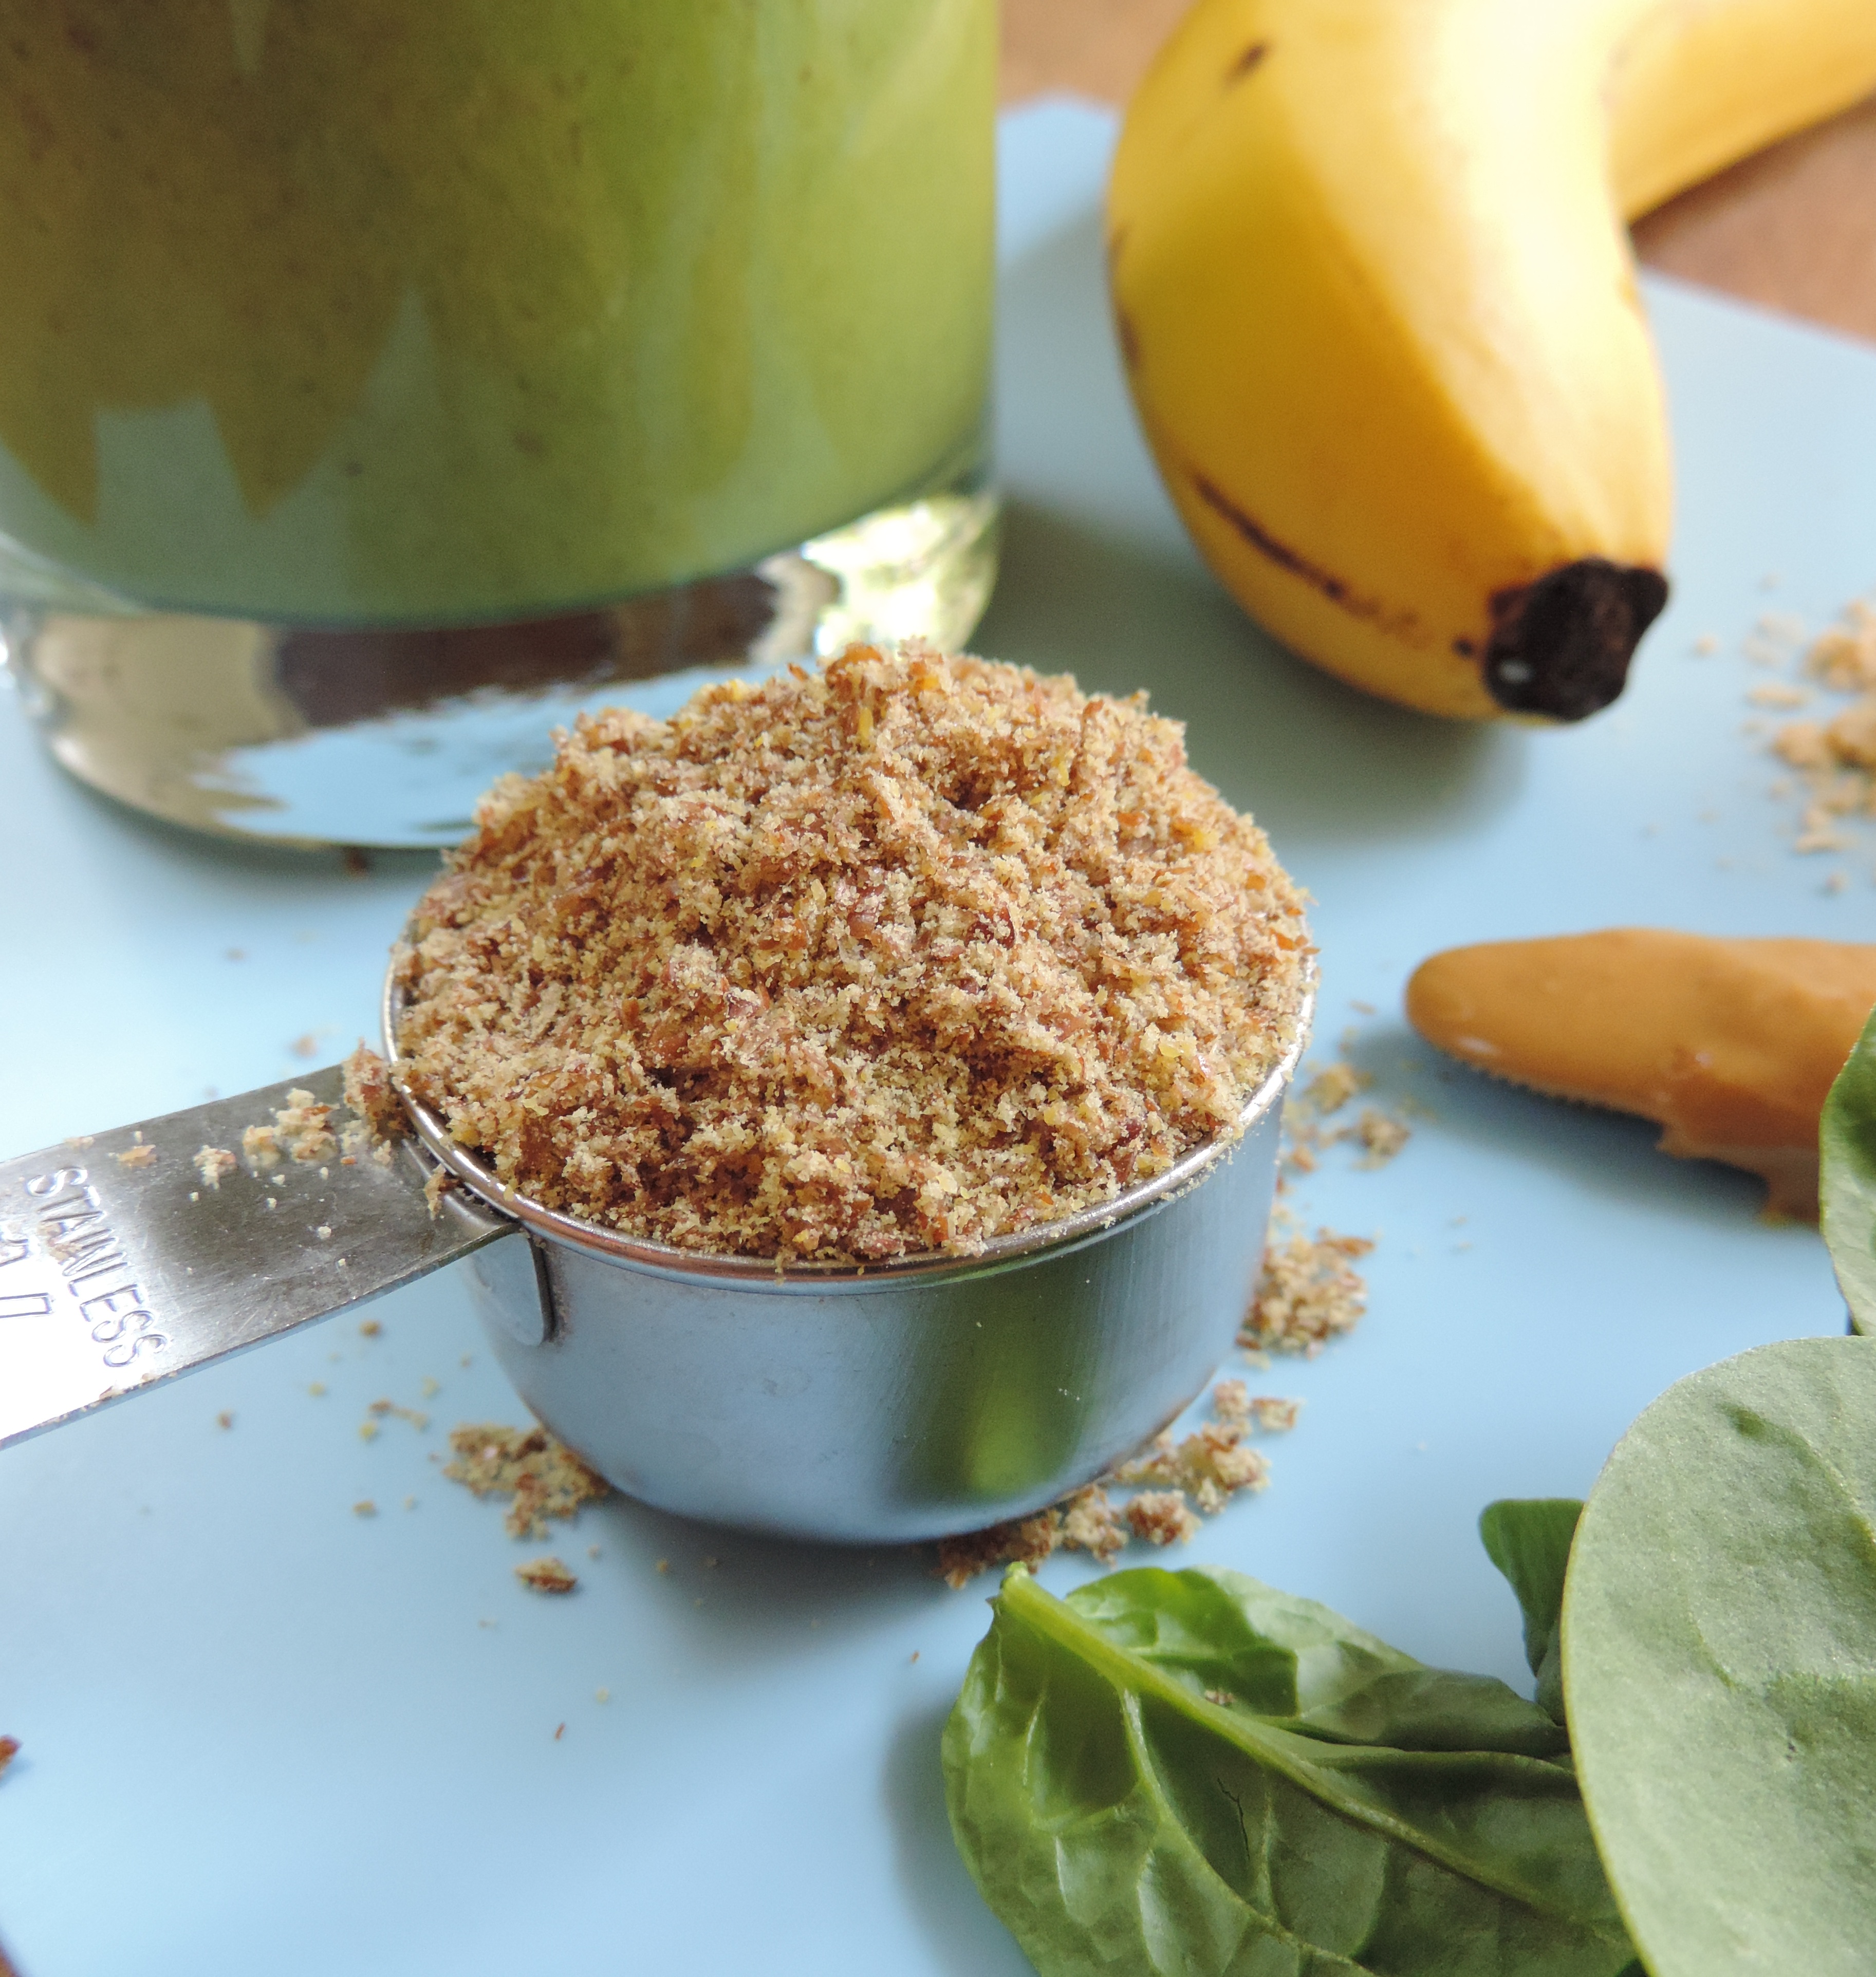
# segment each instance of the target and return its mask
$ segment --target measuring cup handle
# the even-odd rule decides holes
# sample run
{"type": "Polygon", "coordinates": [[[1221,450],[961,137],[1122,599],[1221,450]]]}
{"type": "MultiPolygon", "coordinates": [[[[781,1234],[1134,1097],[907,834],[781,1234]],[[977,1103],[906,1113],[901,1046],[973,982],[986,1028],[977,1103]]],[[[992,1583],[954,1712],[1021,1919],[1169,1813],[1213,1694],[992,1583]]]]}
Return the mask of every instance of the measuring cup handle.
{"type": "Polygon", "coordinates": [[[291,1104],[327,1105],[344,1118],[342,1069],[335,1068],[0,1163],[0,1447],[393,1289],[518,1230],[515,1222],[460,1190],[444,1190],[433,1207],[424,1189],[434,1164],[411,1139],[349,1154],[315,1136],[299,1141],[309,1157],[243,1157],[228,1172],[198,1155],[217,1148],[241,1155],[243,1133],[291,1104]]]}

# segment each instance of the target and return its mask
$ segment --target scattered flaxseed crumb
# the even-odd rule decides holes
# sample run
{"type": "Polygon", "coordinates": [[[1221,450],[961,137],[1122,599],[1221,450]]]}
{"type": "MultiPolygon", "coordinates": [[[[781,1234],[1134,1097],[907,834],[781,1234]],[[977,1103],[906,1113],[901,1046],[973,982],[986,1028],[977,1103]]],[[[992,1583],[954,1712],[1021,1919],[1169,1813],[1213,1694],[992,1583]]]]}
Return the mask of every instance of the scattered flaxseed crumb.
{"type": "Polygon", "coordinates": [[[557,1557],[545,1555],[514,1567],[516,1576],[530,1589],[545,1593],[566,1594],[574,1589],[578,1583],[576,1575],[557,1557]]]}
{"type": "Polygon", "coordinates": [[[1365,1150],[1355,1165],[1369,1170],[1380,1167],[1399,1153],[1411,1136],[1409,1129],[1402,1121],[1376,1107],[1364,1107],[1354,1124],[1330,1130],[1322,1124],[1373,1083],[1372,1078],[1343,1059],[1316,1071],[1303,1089],[1287,1101],[1283,1114],[1286,1165],[1306,1174],[1316,1170],[1321,1156],[1331,1147],[1340,1142],[1355,1142],[1365,1150]]]}
{"type": "Polygon", "coordinates": [[[389,1142],[375,1142],[369,1126],[363,1121],[356,1119],[343,1121],[339,1134],[341,1166],[355,1166],[360,1156],[368,1154],[380,1165],[388,1165],[391,1158],[389,1142]]]}
{"type": "Polygon", "coordinates": [[[10,1735],[0,1736],[0,1774],[3,1774],[15,1758],[21,1747],[19,1740],[10,1735]]]}
{"type": "Polygon", "coordinates": [[[83,1150],[90,1148],[94,1143],[94,1135],[68,1136],[64,1143],[67,1147],[74,1150],[83,1150]]]}
{"type": "Polygon", "coordinates": [[[431,1376],[425,1375],[420,1384],[420,1393],[422,1398],[428,1399],[433,1398],[441,1391],[440,1383],[431,1376]]]}
{"type": "Polygon", "coordinates": [[[1384,1166],[1401,1150],[1412,1135],[1405,1124],[1375,1108],[1364,1108],[1353,1130],[1353,1135],[1365,1150],[1356,1166],[1370,1170],[1384,1166]]]}
{"type": "MultiPolygon", "coordinates": [[[[1802,671],[1828,691],[1858,696],[1828,718],[1792,721],[1778,729],[1771,738],[1771,749],[1794,770],[1803,786],[1804,806],[1792,848],[1800,853],[1829,853],[1848,848],[1849,842],[1840,825],[1848,817],[1876,816],[1876,604],[1859,599],[1846,607],[1838,624],[1818,635],[1803,652],[1802,671]]],[[[1772,689],[1761,688],[1748,695],[1759,699],[1772,689]]],[[[1805,690],[1793,685],[1785,691],[1798,695],[1805,690]]]]}
{"type": "Polygon", "coordinates": [[[362,1500],[353,1505],[352,1509],[355,1514],[362,1517],[375,1517],[378,1514],[377,1505],[372,1499],[362,1500]]]}
{"type": "Polygon", "coordinates": [[[1105,1487],[1098,1484],[1088,1486],[1067,1500],[1061,1507],[1060,1543],[1065,1549],[1085,1550],[1104,1566],[1111,1565],[1126,1543],[1128,1533],[1105,1487]]]}
{"type": "Polygon", "coordinates": [[[409,1130],[408,1117],[385,1059],[361,1041],[343,1063],[343,1097],[347,1107],[357,1116],[368,1134],[368,1144],[374,1145],[404,1137],[409,1130]]]}
{"type": "Polygon", "coordinates": [[[1260,1490],[1270,1480],[1268,1460],[1244,1443],[1249,1427],[1279,1432],[1294,1427],[1301,1404],[1298,1401],[1250,1394],[1244,1380],[1234,1378],[1219,1381],[1209,1395],[1216,1418],[1175,1444],[1171,1434],[1161,1434],[1139,1454],[1062,1502],[1029,1517],[939,1541],[936,1573],[956,1589],[993,1565],[1020,1560],[1033,1566],[1059,1549],[1084,1550],[1110,1566],[1134,1535],[1160,1543],[1171,1540],[1153,1536],[1167,1513],[1159,1497],[1141,1514],[1151,1530],[1142,1530],[1130,1506],[1112,1502],[1106,1484],[1137,1489],[1148,1484],[1167,1484],[1176,1496],[1190,1493],[1197,1507],[1185,1512],[1196,1530],[1201,1514],[1215,1514],[1238,1492],[1260,1490]]]}
{"type": "Polygon", "coordinates": [[[1051,1556],[1059,1541],[1059,1513],[1052,1508],[976,1531],[946,1537],[938,1541],[936,1572],[953,1590],[961,1589],[970,1579],[994,1565],[1019,1560],[1035,1564],[1051,1556]]]}
{"type": "Polygon", "coordinates": [[[157,1150],[154,1146],[142,1143],[140,1134],[137,1143],[112,1156],[118,1165],[127,1169],[137,1170],[147,1168],[154,1164],[158,1157],[157,1150]]]}
{"type": "Polygon", "coordinates": [[[1159,1436],[1144,1454],[1117,1467],[1115,1480],[1125,1486],[1160,1485],[1190,1493],[1203,1513],[1215,1514],[1240,1490],[1259,1490],[1268,1485],[1270,1464],[1260,1453],[1243,1442],[1246,1429],[1243,1422],[1226,1420],[1204,1424],[1175,1445],[1169,1434],[1159,1436]]]}
{"type": "Polygon", "coordinates": [[[517,1540],[546,1535],[549,1519],[573,1519],[583,1503],[609,1494],[609,1485],[543,1428],[519,1429],[491,1424],[469,1424],[451,1430],[450,1440],[454,1457],[442,1473],[479,1496],[498,1495],[513,1497],[504,1526],[517,1540]]]}
{"type": "Polygon", "coordinates": [[[1313,1357],[1329,1338],[1353,1330],[1366,1311],[1366,1286],[1352,1263],[1372,1250],[1372,1241],[1319,1229],[1313,1239],[1300,1232],[1272,1242],[1266,1250],[1262,1274],[1239,1341],[1250,1348],[1305,1352],[1313,1357]]]}
{"type": "Polygon", "coordinates": [[[403,1500],[403,1507],[408,1511],[414,1510],[418,1506],[418,1499],[413,1495],[407,1495],[403,1500]]]}
{"type": "Polygon", "coordinates": [[[441,1203],[444,1194],[457,1186],[456,1178],[448,1169],[438,1165],[433,1167],[421,1191],[431,1217],[434,1221],[441,1214],[441,1203]]]}
{"type": "Polygon", "coordinates": [[[333,1232],[329,1226],[322,1224],[316,1226],[315,1232],[316,1239],[322,1241],[330,1239],[333,1232]]]}
{"type": "Polygon", "coordinates": [[[595,1690],[595,1701],[600,1704],[609,1704],[611,1699],[611,1693],[609,1688],[602,1686],[595,1690]]]}
{"type": "MultiPolygon", "coordinates": [[[[561,1741],[564,1735],[566,1725],[563,1721],[557,1728],[553,1734],[553,1741],[561,1741]]],[[[543,1588],[539,1589],[566,1590],[571,1588],[543,1588]]]]}
{"type": "Polygon", "coordinates": [[[330,1160],[340,1150],[329,1124],[334,1108],[318,1101],[312,1091],[297,1087],[289,1089],[285,1105],[275,1109],[271,1122],[246,1127],[242,1136],[242,1154],[256,1173],[286,1160],[309,1165],[330,1160]]]}
{"type": "Polygon", "coordinates": [[[231,1429],[234,1422],[235,1416],[232,1410],[223,1410],[218,1413],[216,1418],[218,1426],[224,1430],[231,1429]]]}
{"type": "Polygon", "coordinates": [[[602,1555],[601,1547],[596,1543],[588,1545],[586,1549],[588,1558],[596,1560],[602,1555]]]}
{"type": "Polygon", "coordinates": [[[1132,1498],[1126,1506],[1125,1516],[1135,1536],[1155,1545],[1165,1547],[1176,1543],[1188,1543],[1200,1527],[1200,1520],[1177,1490],[1144,1492],[1132,1498]]]}
{"type": "Polygon", "coordinates": [[[206,1187],[218,1190],[222,1180],[237,1170],[239,1163],[236,1155],[230,1150],[204,1145],[193,1157],[193,1163],[206,1187]]]}
{"type": "Polygon", "coordinates": [[[308,1391],[310,1395],[315,1398],[322,1397],[327,1393],[327,1388],[323,1382],[315,1381],[309,1384],[308,1391]]]}
{"type": "Polygon", "coordinates": [[[381,1336],[382,1333],[381,1322],[375,1318],[368,1318],[360,1322],[358,1329],[361,1336],[368,1338],[373,1338],[381,1336]]]}
{"type": "Polygon", "coordinates": [[[1750,704],[1763,707],[1791,709],[1806,705],[1812,696],[1805,688],[1788,682],[1765,682],[1749,690],[1746,697],[1750,704]]]}
{"type": "Polygon", "coordinates": [[[1706,656],[1710,655],[1719,650],[1721,641],[1713,633],[1703,633],[1696,637],[1693,642],[1693,650],[1697,655],[1706,656]]]}
{"type": "Polygon", "coordinates": [[[361,1439],[368,1442],[375,1439],[380,1432],[379,1424],[375,1421],[368,1419],[361,1424],[358,1430],[358,1435],[361,1439]]]}
{"type": "Polygon", "coordinates": [[[379,1418],[391,1416],[405,1420],[421,1432],[427,1431],[430,1419],[427,1414],[398,1404],[387,1398],[381,1398],[369,1404],[368,1413],[379,1418]]]}
{"type": "Polygon", "coordinates": [[[1876,602],[1860,599],[1852,600],[1841,613],[1838,624],[1821,632],[1812,642],[1805,656],[1805,669],[1832,691],[1844,692],[1876,691],[1876,602]]]}
{"type": "Polygon", "coordinates": [[[1087,1551],[1104,1565],[1110,1565],[1128,1543],[1128,1530],[1104,1487],[1091,1484],[1060,1503],[1026,1517],[939,1540],[936,1573],[956,1590],[993,1565],[1017,1561],[1039,1564],[1059,1548],[1087,1551]]]}
{"type": "Polygon", "coordinates": [[[318,1035],[309,1031],[295,1038],[287,1047],[292,1054],[305,1059],[309,1059],[319,1055],[319,1045],[318,1035]]]}
{"type": "Polygon", "coordinates": [[[1325,1130],[1321,1124],[1372,1081],[1369,1076],[1343,1060],[1315,1071],[1305,1086],[1286,1100],[1281,1121],[1286,1144],[1286,1163],[1305,1173],[1316,1170],[1320,1154],[1341,1135],[1325,1130]]]}
{"type": "Polygon", "coordinates": [[[1338,1061],[1314,1073],[1304,1089],[1286,1105],[1286,1112],[1315,1118],[1328,1117],[1372,1084],[1372,1076],[1344,1061],[1338,1061]]]}
{"type": "Polygon", "coordinates": [[[504,778],[482,802],[478,830],[420,905],[397,971],[409,998],[398,1034],[408,1084],[508,1181],[544,1204],[697,1250],[865,1261],[931,1248],[968,1253],[993,1236],[1052,1221],[1160,1172],[1193,1146],[1235,1131],[1244,1103],[1293,1039],[1310,951],[1299,900],[1262,837],[1186,766],[1179,729],[1132,701],[1084,698],[1070,682],[910,645],[892,655],[856,645],[816,674],[705,689],[668,724],[622,710],[580,721],[543,776],[504,778]]]}

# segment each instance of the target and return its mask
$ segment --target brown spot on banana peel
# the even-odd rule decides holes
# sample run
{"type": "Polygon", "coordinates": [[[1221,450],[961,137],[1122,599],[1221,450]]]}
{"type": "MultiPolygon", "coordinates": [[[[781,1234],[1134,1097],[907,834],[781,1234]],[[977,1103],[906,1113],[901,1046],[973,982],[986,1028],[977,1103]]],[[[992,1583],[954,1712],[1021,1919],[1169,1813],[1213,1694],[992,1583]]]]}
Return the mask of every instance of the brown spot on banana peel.
{"type": "Polygon", "coordinates": [[[1270,52],[1270,43],[1260,41],[1249,45],[1237,54],[1227,68],[1224,78],[1224,86],[1228,89],[1240,83],[1263,63],[1270,52]]]}
{"type": "MultiPolygon", "coordinates": [[[[1500,589],[1488,600],[1492,626],[1481,670],[1485,685],[1497,703],[1508,711],[1571,722],[1599,711],[1619,696],[1638,641],[1665,606],[1670,586],[1659,569],[1590,556],[1560,566],[1529,583],[1500,589]]],[[[1250,546],[1343,609],[1411,645],[1428,642],[1417,613],[1369,596],[1272,533],[1200,472],[1187,467],[1185,476],[1197,497],[1250,546]]],[[[1130,368],[1137,362],[1137,338],[1117,309],[1121,343],[1130,368]]],[[[1471,638],[1454,637],[1450,648],[1458,657],[1472,658],[1478,650],[1471,638]]]]}
{"type": "Polygon", "coordinates": [[[1489,944],[1445,952],[1422,963],[1407,986],[1407,1015],[1428,1042],[1481,1071],[1543,1094],[1640,1115],[1661,1125],[1663,1152],[1740,1167],[1765,1180],[1772,1213],[1810,1216],[1816,1215],[1818,1121],[1825,1098],[1876,998],[1876,946],[1795,939],[1722,939],[1659,929],[1622,929],[1581,936],[1489,944]]]}
{"type": "Polygon", "coordinates": [[[1507,710],[1571,722],[1599,711],[1620,694],[1637,645],[1666,603],[1670,587],[1662,572],[1650,566],[1624,566],[1601,557],[1587,557],[1556,567],[1531,583],[1500,590],[1490,600],[1492,626],[1483,662],[1483,682],[1493,698],[1507,710]]]}
{"type": "Polygon", "coordinates": [[[1248,546],[1291,575],[1311,586],[1339,608],[1412,644],[1425,642],[1419,619],[1412,610],[1390,606],[1356,591],[1346,581],[1280,540],[1237,505],[1203,474],[1188,467],[1185,475],[1199,499],[1227,523],[1248,546]]]}

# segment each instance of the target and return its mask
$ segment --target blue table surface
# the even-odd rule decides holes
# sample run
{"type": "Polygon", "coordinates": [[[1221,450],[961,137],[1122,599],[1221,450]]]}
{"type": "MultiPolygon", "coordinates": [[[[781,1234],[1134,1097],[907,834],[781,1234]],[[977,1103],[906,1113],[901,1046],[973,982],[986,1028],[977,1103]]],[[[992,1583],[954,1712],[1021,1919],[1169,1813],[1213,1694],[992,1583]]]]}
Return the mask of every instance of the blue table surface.
{"type": "MultiPolygon", "coordinates": [[[[562,1969],[1014,1976],[1028,1966],[974,1893],[946,1830],[936,1739],[986,1611],[933,1579],[925,1555],[801,1549],[699,1528],[615,1498],[553,1541],[583,1583],[559,1602],[522,1590],[497,1512],[440,1479],[435,1457],[450,1424],[523,1418],[448,1274],[378,1305],[380,1337],[342,1319],[0,1455],[0,1725],[25,1748],[0,1788],[0,1936],[25,1977],[562,1969]],[[378,1397],[428,1409],[434,1424],[356,1433],[378,1397]]],[[[1401,985],[1425,953],[1460,942],[1639,922],[1726,932],[1870,937],[1871,850],[1801,857],[1747,691],[1765,678],[1740,649],[1769,610],[1823,622],[1876,577],[1876,353],[1656,280],[1646,290],[1670,385],[1680,488],[1675,599],[1614,710],[1569,731],[1455,728],[1358,697],[1263,639],[1202,570],[1160,490],[1126,404],[1102,300],[1098,205],[1112,118],[1054,101],[1006,121],[999,435],[1009,516],[1003,579],[976,648],[1153,700],[1186,721],[1196,765],[1259,818],[1314,898],[1324,965],[1321,1055],[1342,1034],[1383,1105],[1414,1107],[1406,1150],[1377,1173],[1337,1152],[1292,1193],[1300,1217],[1379,1237],[1362,1328],[1313,1361],[1282,1361],[1256,1384],[1306,1402],[1265,1492],[1211,1521],[1191,1553],[1318,1597],[1423,1658],[1524,1679],[1514,1607],[1475,1542],[1476,1513],[1493,1496],[1584,1493],[1626,1423],[1680,1374],[1762,1340],[1839,1328],[1842,1311],[1815,1231],[1762,1222],[1749,1180],[1659,1157],[1644,1125],[1547,1103],[1442,1064],[1403,1025],[1401,985]]],[[[289,1074],[308,1035],[325,1061],[372,1030],[383,954],[431,861],[385,856],[356,877],[330,860],[213,845],[152,826],[91,797],[48,765],[15,703],[0,697],[0,830],[5,833],[0,1146],[12,1152],[289,1074]]],[[[1044,1576],[1065,1588],[1091,1568],[1062,1558],[1044,1576]]]]}

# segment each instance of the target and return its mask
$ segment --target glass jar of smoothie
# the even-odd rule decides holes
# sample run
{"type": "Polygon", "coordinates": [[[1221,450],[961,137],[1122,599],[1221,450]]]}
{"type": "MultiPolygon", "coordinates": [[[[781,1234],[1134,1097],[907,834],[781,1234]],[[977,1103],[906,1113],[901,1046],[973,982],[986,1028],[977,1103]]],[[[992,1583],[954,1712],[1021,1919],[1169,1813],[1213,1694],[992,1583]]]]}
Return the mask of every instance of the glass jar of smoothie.
{"type": "Polygon", "coordinates": [[[369,844],[448,841],[492,772],[542,760],[550,729],[582,705],[626,698],[660,712],[707,675],[784,662],[864,636],[967,636],[994,576],[995,512],[983,458],[992,272],[995,0],[70,0],[15,18],[0,52],[0,591],[9,658],[61,761],[113,794],[185,823],[253,835],[369,844]]]}

